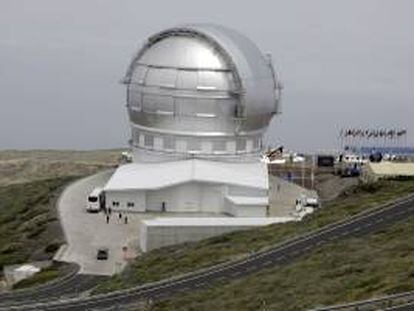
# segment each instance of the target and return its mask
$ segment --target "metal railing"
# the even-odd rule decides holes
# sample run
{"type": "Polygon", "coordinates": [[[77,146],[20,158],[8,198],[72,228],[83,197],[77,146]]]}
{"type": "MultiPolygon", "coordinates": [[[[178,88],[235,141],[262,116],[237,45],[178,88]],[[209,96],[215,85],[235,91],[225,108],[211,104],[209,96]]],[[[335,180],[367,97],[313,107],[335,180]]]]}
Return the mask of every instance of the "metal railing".
{"type": "Polygon", "coordinates": [[[398,310],[400,306],[403,307],[407,305],[412,305],[414,302],[414,290],[409,292],[402,293],[376,298],[354,302],[346,304],[342,304],[331,306],[321,307],[313,309],[310,309],[310,311],[326,311],[330,310],[335,311],[366,311],[389,310],[391,307],[391,310],[398,310]]]}

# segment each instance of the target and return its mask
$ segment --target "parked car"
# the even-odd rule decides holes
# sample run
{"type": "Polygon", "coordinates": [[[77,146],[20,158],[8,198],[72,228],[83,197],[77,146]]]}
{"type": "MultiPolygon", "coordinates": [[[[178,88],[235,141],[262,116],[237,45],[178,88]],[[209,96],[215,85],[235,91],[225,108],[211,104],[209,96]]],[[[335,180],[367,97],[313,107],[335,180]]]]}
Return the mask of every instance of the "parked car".
{"type": "Polygon", "coordinates": [[[96,255],[97,260],[107,260],[109,256],[109,252],[108,248],[99,248],[97,252],[97,257],[96,255]]]}

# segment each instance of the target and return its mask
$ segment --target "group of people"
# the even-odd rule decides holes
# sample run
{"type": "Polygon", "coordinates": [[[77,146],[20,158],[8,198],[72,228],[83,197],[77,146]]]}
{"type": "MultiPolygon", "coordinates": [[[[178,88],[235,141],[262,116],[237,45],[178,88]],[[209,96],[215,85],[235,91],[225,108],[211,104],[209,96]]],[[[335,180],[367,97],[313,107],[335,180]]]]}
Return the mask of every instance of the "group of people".
{"type": "MultiPolygon", "coordinates": [[[[109,208],[105,208],[106,222],[108,225],[112,214],[112,210],[109,206],[109,208]]],[[[123,218],[124,224],[128,224],[128,215],[125,214],[124,217],[120,211],[118,214],[118,219],[121,221],[123,218]]]]}

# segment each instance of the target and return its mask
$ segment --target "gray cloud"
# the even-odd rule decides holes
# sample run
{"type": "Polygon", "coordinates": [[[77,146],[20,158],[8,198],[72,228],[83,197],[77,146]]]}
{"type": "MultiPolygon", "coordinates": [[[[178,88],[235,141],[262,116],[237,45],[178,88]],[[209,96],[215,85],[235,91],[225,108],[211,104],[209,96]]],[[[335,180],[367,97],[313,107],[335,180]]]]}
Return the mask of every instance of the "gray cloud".
{"type": "Polygon", "coordinates": [[[309,150],[335,147],[337,133],[341,126],[407,126],[410,130],[414,113],[412,85],[414,68],[414,43],[412,14],[414,2],[377,0],[355,1],[256,1],[252,2],[211,0],[202,2],[190,1],[177,1],[61,0],[1,0],[0,8],[0,148],[106,148],[125,145],[129,135],[124,100],[124,89],[118,82],[122,77],[131,57],[144,38],[156,31],[177,24],[193,22],[210,22],[223,24],[239,30],[255,41],[263,51],[271,53],[285,87],[283,97],[283,114],[275,120],[269,130],[269,141],[282,143],[293,148],[309,150]]]}

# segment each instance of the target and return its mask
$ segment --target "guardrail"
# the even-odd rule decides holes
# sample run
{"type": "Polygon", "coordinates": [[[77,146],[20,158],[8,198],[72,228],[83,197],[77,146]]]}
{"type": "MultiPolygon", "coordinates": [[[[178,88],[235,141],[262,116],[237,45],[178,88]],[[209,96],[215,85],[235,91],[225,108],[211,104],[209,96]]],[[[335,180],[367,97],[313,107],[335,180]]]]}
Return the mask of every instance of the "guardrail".
{"type": "Polygon", "coordinates": [[[94,287],[102,280],[102,276],[86,275],[78,274],[79,269],[79,265],[72,265],[67,268],[71,271],[64,276],[47,283],[29,289],[25,289],[4,293],[0,298],[0,309],[8,309],[12,306],[18,306],[35,303],[43,303],[52,301],[56,301],[63,298],[75,298],[80,296],[84,292],[89,290],[94,287]]]}
{"type": "Polygon", "coordinates": [[[23,296],[29,296],[30,294],[42,292],[49,289],[53,288],[60,284],[64,283],[73,278],[78,273],[80,269],[79,265],[74,263],[70,263],[68,267],[68,272],[63,276],[50,281],[46,283],[35,286],[28,288],[19,289],[0,293],[0,305],[4,299],[11,298],[15,298],[23,296]]]}
{"type": "Polygon", "coordinates": [[[308,310],[311,311],[361,311],[387,310],[397,310],[401,307],[408,305],[412,306],[414,302],[414,290],[409,292],[401,293],[382,297],[376,298],[344,304],[337,305],[317,308],[308,310]]]}
{"type": "Polygon", "coordinates": [[[414,302],[410,302],[412,303],[408,303],[401,305],[393,307],[387,308],[386,311],[410,311],[414,310],[414,302]]]}
{"type": "Polygon", "coordinates": [[[11,307],[6,310],[77,310],[81,309],[86,310],[99,307],[103,308],[120,304],[126,304],[151,297],[164,297],[176,292],[202,286],[220,278],[235,278],[246,272],[250,272],[256,268],[263,269],[269,262],[273,264],[295,259],[299,254],[319,246],[320,242],[326,242],[349,235],[362,232],[366,228],[371,230],[392,221],[397,221],[414,212],[414,195],[410,195],[393,202],[388,203],[326,226],[312,232],[279,243],[262,251],[252,254],[246,258],[222,263],[206,268],[154,282],[126,289],[84,298],[75,298],[47,303],[32,304],[24,306],[11,307]]]}

